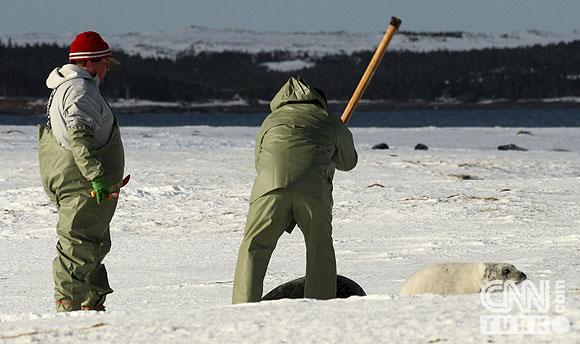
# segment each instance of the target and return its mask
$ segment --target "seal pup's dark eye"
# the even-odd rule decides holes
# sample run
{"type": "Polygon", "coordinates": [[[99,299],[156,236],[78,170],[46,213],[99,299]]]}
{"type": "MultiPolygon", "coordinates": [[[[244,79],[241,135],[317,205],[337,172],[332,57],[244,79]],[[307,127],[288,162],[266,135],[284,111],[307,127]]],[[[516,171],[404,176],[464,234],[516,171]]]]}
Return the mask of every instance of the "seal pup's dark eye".
{"type": "Polygon", "coordinates": [[[504,270],[503,268],[502,275],[505,276],[509,275],[510,271],[510,270],[509,268],[505,268],[504,270]]]}

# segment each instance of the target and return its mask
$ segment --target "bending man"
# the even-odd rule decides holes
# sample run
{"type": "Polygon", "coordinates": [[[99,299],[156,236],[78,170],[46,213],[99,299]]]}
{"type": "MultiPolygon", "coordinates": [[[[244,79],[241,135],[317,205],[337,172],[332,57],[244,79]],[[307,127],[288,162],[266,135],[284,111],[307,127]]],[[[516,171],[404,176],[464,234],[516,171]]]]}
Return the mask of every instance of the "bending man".
{"type": "Polygon", "coordinates": [[[270,258],[280,236],[286,231],[290,233],[297,223],[305,238],[307,260],[304,298],[328,299],[336,297],[336,265],[332,234],[332,184],[335,168],[346,171],[353,169],[357,162],[357,154],[354,145],[352,135],[344,123],[329,111],[326,99],[321,90],[311,87],[302,79],[290,78],[274,97],[270,105],[272,111],[262,124],[256,139],[255,160],[258,175],[254,183],[250,199],[250,205],[244,237],[240,247],[234,281],[233,303],[256,302],[262,298],[263,281],[270,258]]]}

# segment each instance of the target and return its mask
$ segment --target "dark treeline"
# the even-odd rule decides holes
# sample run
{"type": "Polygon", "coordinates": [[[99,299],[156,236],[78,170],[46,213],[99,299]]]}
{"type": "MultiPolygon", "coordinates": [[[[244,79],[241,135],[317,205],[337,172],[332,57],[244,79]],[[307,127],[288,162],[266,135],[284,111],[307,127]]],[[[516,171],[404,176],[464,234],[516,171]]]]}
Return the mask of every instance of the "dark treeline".
{"type": "MultiPolygon", "coordinates": [[[[251,54],[236,52],[181,54],[174,60],[130,56],[122,52],[115,52],[115,56],[122,64],[120,68],[110,73],[102,89],[109,98],[134,98],[161,101],[177,101],[190,102],[218,99],[226,100],[240,98],[252,101],[270,99],[290,75],[301,75],[312,83],[325,90],[330,99],[345,100],[349,98],[372,55],[372,51],[343,55],[316,57],[305,55],[298,56],[285,52],[251,54]],[[299,58],[314,62],[316,66],[289,73],[272,71],[264,66],[264,62],[282,61],[299,58]]],[[[505,99],[510,100],[573,96],[580,96],[580,40],[572,43],[509,49],[489,49],[459,52],[438,51],[421,53],[388,51],[365,94],[365,99],[405,101],[431,101],[444,97],[469,102],[484,99],[505,99]]],[[[48,91],[44,82],[50,70],[66,62],[69,49],[52,45],[14,46],[8,42],[0,43],[0,97],[47,97],[48,91]]]]}

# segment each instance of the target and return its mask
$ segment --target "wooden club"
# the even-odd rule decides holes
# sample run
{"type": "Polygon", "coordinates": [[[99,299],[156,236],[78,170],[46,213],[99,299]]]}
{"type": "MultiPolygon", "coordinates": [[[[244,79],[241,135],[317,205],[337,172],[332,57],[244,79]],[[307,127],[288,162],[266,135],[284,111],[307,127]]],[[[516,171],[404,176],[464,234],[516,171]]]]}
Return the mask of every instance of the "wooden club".
{"type": "Polygon", "coordinates": [[[347,105],[340,119],[345,123],[348,122],[361,97],[378,67],[386,51],[387,46],[395,33],[398,29],[401,23],[400,19],[396,17],[392,17],[389,25],[379,45],[376,50],[359,83],[347,105]]]}

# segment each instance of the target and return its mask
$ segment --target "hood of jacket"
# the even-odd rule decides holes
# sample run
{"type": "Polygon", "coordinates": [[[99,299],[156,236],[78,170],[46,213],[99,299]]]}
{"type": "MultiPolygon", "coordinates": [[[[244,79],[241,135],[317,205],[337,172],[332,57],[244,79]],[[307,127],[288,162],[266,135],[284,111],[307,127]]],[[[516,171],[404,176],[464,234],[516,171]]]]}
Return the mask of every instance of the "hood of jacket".
{"type": "Polygon", "coordinates": [[[67,64],[59,68],[55,68],[49,75],[46,81],[46,86],[51,89],[55,89],[63,83],[73,79],[87,79],[94,83],[98,88],[100,80],[98,76],[93,76],[81,67],[73,64],[67,64]]]}
{"type": "Polygon", "coordinates": [[[309,85],[305,80],[300,77],[295,78],[291,77],[283,87],[279,90],[270,103],[270,108],[272,112],[280,108],[285,105],[293,103],[311,103],[318,102],[324,109],[328,111],[328,106],[325,97],[315,88],[309,85]]]}

